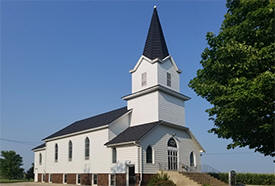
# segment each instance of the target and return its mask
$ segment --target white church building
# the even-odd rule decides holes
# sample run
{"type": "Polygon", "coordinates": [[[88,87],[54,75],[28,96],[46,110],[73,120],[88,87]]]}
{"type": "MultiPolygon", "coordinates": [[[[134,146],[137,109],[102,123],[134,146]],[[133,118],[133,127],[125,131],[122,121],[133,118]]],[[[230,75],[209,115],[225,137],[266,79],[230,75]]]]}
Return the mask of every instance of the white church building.
{"type": "Polygon", "coordinates": [[[33,149],[34,155],[34,173],[36,182],[42,182],[87,185],[110,186],[119,186],[146,185],[149,179],[160,170],[185,171],[193,170],[200,171],[200,154],[205,151],[191,132],[186,126],[185,121],[185,104],[190,98],[180,92],[180,77],[181,71],[177,66],[173,58],[169,55],[156,8],[155,6],[153,13],[143,54],[130,72],[132,77],[132,93],[121,98],[127,102],[127,106],[75,122],[51,135],[43,139],[43,144],[38,146],[33,149]]]}

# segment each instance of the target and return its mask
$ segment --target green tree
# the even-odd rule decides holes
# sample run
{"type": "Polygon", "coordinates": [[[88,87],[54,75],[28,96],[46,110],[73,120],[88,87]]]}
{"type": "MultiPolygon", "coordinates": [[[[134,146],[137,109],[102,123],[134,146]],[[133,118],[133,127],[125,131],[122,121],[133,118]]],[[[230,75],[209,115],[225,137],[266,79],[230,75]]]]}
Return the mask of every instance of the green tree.
{"type": "Polygon", "coordinates": [[[33,162],[31,168],[29,168],[29,169],[26,173],[26,179],[31,180],[29,179],[34,179],[34,164],[33,162]]]}
{"type": "Polygon", "coordinates": [[[189,86],[199,95],[211,103],[213,107],[206,110],[209,115],[209,119],[214,121],[214,127],[208,131],[214,133],[220,138],[232,139],[232,143],[228,144],[227,148],[243,147],[248,146],[248,147],[266,155],[274,156],[274,131],[273,127],[274,123],[275,93],[275,76],[274,72],[275,46],[274,25],[275,27],[274,1],[264,0],[228,0],[226,5],[228,9],[218,35],[211,33],[207,33],[206,37],[209,46],[203,51],[201,63],[203,68],[197,71],[197,76],[189,82],[189,86]]]}
{"type": "Polygon", "coordinates": [[[0,165],[0,169],[1,175],[2,176],[9,179],[16,179],[23,178],[24,173],[24,169],[22,167],[21,169],[22,163],[22,157],[19,155],[14,151],[1,151],[0,165]]]}

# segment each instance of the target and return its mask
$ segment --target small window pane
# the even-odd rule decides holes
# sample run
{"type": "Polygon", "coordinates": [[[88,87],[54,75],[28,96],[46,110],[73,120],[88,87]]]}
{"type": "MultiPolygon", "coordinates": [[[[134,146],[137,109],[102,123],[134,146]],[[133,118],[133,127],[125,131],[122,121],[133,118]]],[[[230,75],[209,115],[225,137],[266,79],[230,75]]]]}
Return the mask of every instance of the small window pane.
{"type": "Polygon", "coordinates": [[[177,147],[176,140],[175,142],[174,138],[170,138],[168,142],[168,146],[171,147],[175,147],[176,148],[177,147]]]}

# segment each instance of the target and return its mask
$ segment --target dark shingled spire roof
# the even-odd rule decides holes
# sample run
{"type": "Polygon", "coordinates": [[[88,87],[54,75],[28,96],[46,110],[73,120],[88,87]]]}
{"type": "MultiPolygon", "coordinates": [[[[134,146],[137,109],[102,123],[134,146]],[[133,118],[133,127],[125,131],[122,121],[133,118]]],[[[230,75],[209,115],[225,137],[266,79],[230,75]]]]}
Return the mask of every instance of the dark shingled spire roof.
{"type": "Polygon", "coordinates": [[[151,21],[150,26],[147,37],[144,49],[143,55],[153,60],[154,59],[156,58],[163,59],[169,55],[165,40],[161,26],[157,11],[156,7],[154,7],[154,9],[151,21]]]}

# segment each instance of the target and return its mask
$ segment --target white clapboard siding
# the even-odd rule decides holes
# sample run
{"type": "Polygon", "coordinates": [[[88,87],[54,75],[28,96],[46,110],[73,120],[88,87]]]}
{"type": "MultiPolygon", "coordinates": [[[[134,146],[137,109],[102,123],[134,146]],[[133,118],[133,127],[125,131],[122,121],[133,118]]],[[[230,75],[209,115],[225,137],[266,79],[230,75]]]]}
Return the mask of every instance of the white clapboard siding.
{"type": "Polygon", "coordinates": [[[169,95],[165,93],[161,92],[159,92],[159,120],[163,120],[175,124],[183,126],[185,125],[185,114],[184,101],[177,98],[169,95]]]}
{"type": "Polygon", "coordinates": [[[160,168],[159,163],[163,166],[163,165],[167,165],[168,160],[167,149],[167,143],[170,138],[174,135],[175,135],[174,139],[176,140],[178,148],[178,161],[187,165],[189,165],[189,160],[190,154],[192,151],[195,153],[196,161],[197,165],[200,165],[200,151],[198,147],[191,139],[189,135],[185,132],[181,130],[168,127],[164,126],[159,126],[155,128],[142,139],[141,143],[143,150],[143,173],[147,174],[156,173],[159,169],[160,168]],[[146,149],[149,144],[153,149],[153,164],[147,164],[146,161],[146,149]]]}

